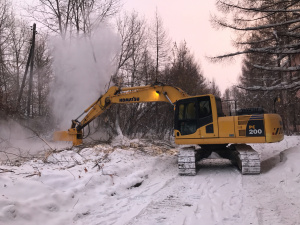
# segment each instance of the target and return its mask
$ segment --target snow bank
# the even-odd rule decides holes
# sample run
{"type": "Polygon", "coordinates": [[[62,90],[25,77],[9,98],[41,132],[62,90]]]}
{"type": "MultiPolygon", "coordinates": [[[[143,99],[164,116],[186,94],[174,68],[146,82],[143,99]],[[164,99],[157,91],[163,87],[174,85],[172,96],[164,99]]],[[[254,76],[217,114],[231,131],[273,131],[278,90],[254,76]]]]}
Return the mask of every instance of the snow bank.
{"type": "MultiPolygon", "coordinates": [[[[176,167],[176,156],[169,156],[164,160],[165,156],[150,157],[145,151],[130,148],[126,150],[112,147],[108,145],[99,145],[92,148],[87,148],[82,150],[77,153],[73,151],[64,151],[55,153],[48,157],[47,163],[37,160],[29,161],[18,167],[14,167],[2,165],[0,172],[2,173],[0,179],[0,224],[81,224],[86,221],[90,224],[97,224],[92,221],[105,221],[108,216],[98,219],[94,218],[100,213],[106,213],[114,208],[115,200],[119,200],[125,204],[128,197],[135,200],[139,198],[131,194],[136,194],[135,189],[142,185],[147,185],[149,177],[168,169],[169,165],[172,164],[169,168],[176,167]]],[[[157,180],[156,188],[150,189],[154,191],[164,183],[157,180]]],[[[110,217],[115,218],[118,214],[112,215],[110,217]]],[[[133,211],[137,211],[134,207],[133,211]]]]}
{"type": "Polygon", "coordinates": [[[299,198],[300,194],[299,186],[300,182],[300,168],[299,164],[300,160],[300,146],[298,146],[282,151],[280,154],[280,159],[281,163],[278,164],[272,171],[273,177],[273,181],[280,184],[282,187],[284,191],[294,193],[296,198],[299,198]]]}
{"type": "Polygon", "coordinates": [[[26,162],[19,166],[0,165],[0,224],[16,225],[37,224],[143,224],[270,224],[299,224],[299,214],[300,200],[299,196],[300,182],[300,137],[286,137],[285,142],[253,146],[260,152],[263,160],[264,167],[261,175],[242,176],[236,168],[221,159],[209,159],[205,165],[201,165],[197,175],[193,177],[186,177],[178,176],[176,150],[162,143],[148,143],[138,140],[127,140],[115,141],[113,145],[101,144],[90,148],[59,151],[49,156],[45,162],[37,159],[26,162]]]}

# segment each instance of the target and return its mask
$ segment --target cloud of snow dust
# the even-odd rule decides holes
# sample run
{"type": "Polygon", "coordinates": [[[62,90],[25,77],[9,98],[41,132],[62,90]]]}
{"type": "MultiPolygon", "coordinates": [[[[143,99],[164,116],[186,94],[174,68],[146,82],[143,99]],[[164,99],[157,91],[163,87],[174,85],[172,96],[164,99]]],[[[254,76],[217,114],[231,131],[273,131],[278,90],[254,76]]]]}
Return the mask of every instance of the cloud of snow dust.
{"type": "MultiPolygon", "coordinates": [[[[0,123],[0,162],[11,162],[15,160],[19,160],[26,159],[30,158],[51,149],[42,139],[42,137],[38,137],[38,135],[34,132],[35,128],[28,123],[28,125],[22,125],[21,126],[22,122],[11,120],[13,119],[2,120],[1,118],[0,123]]],[[[50,145],[53,147],[57,147],[52,144],[50,145]]]]}
{"type": "Polygon", "coordinates": [[[58,39],[52,41],[54,52],[54,61],[53,66],[55,75],[55,79],[52,85],[51,92],[52,110],[58,124],[59,128],[65,130],[69,128],[71,124],[71,120],[76,118],[88,107],[103,94],[104,94],[106,86],[109,82],[111,76],[115,70],[114,59],[118,50],[119,40],[118,35],[108,28],[103,27],[90,38],[81,38],[63,41],[58,39]]]}

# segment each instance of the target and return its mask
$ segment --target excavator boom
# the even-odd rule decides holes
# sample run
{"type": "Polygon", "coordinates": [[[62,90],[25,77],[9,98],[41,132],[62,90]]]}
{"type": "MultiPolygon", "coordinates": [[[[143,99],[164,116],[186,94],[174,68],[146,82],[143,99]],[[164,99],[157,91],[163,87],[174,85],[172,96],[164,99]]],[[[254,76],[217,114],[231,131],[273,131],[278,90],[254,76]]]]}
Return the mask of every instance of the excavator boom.
{"type": "Polygon", "coordinates": [[[169,102],[173,104],[180,99],[189,97],[189,95],[179,88],[171,86],[165,85],[147,85],[149,86],[129,87],[121,88],[114,86],[112,87],[103,95],[91,105],[76,119],[72,121],[71,128],[67,131],[58,131],[54,133],[54,141],[72,141],[74,146],[82,144],[83,133],[82,129],[86,126],[92,121],[99,116],[106,110],[110,108],[112,104],[144,103],[147,102],[169,102]],[[80,121],[77,120],[84,114],[86,114],[84,118],[80,121]]]}

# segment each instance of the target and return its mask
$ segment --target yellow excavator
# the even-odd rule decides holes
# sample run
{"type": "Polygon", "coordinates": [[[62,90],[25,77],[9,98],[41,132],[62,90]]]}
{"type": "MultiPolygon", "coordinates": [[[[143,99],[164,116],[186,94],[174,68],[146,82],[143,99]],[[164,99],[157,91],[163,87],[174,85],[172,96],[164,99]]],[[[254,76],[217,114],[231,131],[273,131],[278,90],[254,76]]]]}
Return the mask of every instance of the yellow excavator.
{"type": "Polygon", "coordinates": [[[184,175],[196,175],[196,165],[199,160],[206,158],[213,152],[215,152],[224,158],[231,160],[233,164],[237,165],[243,174],[260,174],[260,155],[248,145],[245,145],[249,143],[269,143],[283,141],[283,127],[281,117],[277,114],[268,114],[259,108],[251,108],[239,110],[236,116],[225,116],[223,113],[221,99],[210,94],[194,96],[190,96],[179,88],[158,83],[152,85],[135,87],[126,87],[122,88],[113,86],[90,106],[76,119],[72,121],[71,128],[67,131],[58,131],[54,133],[54,141],[72,141],[74,146],[82,144],[83,138],[83,128],[106,110],[113,104],[145,103],[146,102],[168,102],[172,104],[175,110],[174,127],[175,143],[179,145],[199,145],[201,148],[190,147],[180,148],[178,159],[179,174],[184,175]],[[81,121],[78,119],[85,115],[81,121]]]}

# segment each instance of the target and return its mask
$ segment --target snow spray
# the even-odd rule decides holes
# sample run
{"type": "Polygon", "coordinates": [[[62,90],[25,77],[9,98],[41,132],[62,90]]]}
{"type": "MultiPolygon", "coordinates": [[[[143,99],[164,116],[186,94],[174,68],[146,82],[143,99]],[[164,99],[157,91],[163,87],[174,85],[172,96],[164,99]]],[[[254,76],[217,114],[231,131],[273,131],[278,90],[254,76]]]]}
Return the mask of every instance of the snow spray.
{"type": "Polygon", "coordinates": [[[114,60],[118,51],[119,41],[118,35],[106,27],[102,27],[89,38],[85,37],[69,40],[53,40],[54,58],[53,66],[55,78],[51,86],[50,98],[53,106],[52,109],[59,129],[67,130],[71,124],[71,120],[77,118],[84,110],[104,93],[106,85],[108,84],[111,76],[115,70],[115,65],[114,60]]]}

